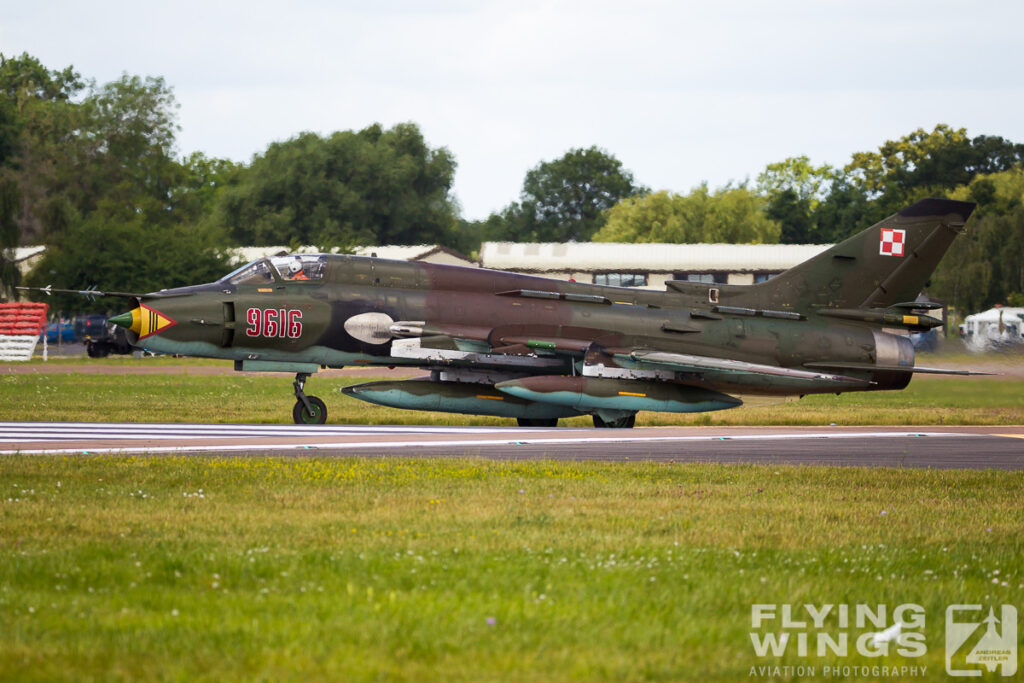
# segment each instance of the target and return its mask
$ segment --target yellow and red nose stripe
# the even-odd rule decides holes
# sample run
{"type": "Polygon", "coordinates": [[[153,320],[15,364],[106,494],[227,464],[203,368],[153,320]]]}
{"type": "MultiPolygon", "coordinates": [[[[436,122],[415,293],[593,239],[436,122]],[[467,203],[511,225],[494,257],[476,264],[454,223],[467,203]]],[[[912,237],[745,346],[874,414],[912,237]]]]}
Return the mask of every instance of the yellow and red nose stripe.
{"type": "Polygon", "coordinates": [[[140,340],[159,333],[177,324],[177,322],[165,314],[144,304],[140,304],[138,308],[110,319],[112,323],[125,327],[139,335],[140,340]]]}

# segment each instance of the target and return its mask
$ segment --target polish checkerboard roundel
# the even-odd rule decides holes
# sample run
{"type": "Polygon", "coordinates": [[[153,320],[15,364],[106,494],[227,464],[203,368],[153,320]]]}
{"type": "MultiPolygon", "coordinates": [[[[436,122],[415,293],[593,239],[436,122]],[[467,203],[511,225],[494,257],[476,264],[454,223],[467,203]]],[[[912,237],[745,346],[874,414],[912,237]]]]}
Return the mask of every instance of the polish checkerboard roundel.
{"type": "Polygon", "coordinates": [[[880,250],[880,254],[884,255],[904,257],[905,253],[905,230],[881,228],[880,250]]]}

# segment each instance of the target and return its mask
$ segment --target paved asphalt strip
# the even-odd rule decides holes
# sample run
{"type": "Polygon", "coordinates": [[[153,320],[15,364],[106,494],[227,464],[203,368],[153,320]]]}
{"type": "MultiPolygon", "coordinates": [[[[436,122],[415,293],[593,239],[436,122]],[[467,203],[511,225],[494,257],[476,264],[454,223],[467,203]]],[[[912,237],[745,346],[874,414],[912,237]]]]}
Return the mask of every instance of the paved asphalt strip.
{"type": "Polygon", "coordinates": [[[751,462],[913,467],[1024,469],[1024,427],[789,427],[673,427],[620,430],[558,428],[449,427],[402,425],[336,425],[312,426],[274,425],[8,422],[0,424],[0,454],[198,453],[243,455],[430,456],[471,456],[504,459],[543,459],[685,462],[751,462]]]}

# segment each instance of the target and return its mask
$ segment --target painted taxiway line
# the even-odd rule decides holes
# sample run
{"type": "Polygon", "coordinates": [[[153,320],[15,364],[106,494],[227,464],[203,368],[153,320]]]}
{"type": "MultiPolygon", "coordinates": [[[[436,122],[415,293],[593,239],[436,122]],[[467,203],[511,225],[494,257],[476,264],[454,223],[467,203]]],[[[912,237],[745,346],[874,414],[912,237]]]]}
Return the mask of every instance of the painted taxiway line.
{"type": "Polygon", "coordinates": [[[259,443],[184,444],[166,445],[157,442],[142,446],[96,445],[72,448],[22,448],[10,450],[0,450],[0,454],[44,455],[49,454],[112,454],[259,451],[368,450],[404,449],[411,448],[482,448],[500,446],[533,446],[602,445],[660,443],[787,441],[823,439],[884,439],[982,437],[986,435],[939,432],[851,432],[829,433],[804,432],[799,433],[674,436],[631,436],[612,434],[605,436],[563,436],[559,438],[533,438],[529,437],[502,439],[355,441],[319,441],[311,443],[259,443]]]}
{"type": "Polygon", "coordinates": [[[108,438],[131,439],[158,436],[266,436],[347,436],[365,433],[394,433],[398,434],[449,433],[455,434],[478,433],[521,432],[521,427],[463,427],[404,425],[281,425],[169,423],[106,423],[0,422],[0,437],[5,439],[10,435],[22,435],[34,438],[41,434],[99,435],[108,438]]]}

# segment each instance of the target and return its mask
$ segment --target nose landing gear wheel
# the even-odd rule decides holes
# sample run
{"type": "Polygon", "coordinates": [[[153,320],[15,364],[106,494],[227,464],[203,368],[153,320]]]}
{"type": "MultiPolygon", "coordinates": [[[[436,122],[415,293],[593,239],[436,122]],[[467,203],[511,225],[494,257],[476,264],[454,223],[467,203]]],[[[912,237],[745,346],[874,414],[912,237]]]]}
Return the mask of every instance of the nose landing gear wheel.
{"type": "Polygon", "coordinates": [[[294,391],[297,401],[293,409],[293,419],[296,424],[317,425],[325,424],[327,417],[327,412],[325,404],[322,400],[314,396],[307,396],[304,392],[304,385],[310,374],[298,373],[293,384],[294,391]]]}
{"type": "Polygon", "coordinates": [[[322,400],[314,396],[306,396],[309,406],[309,410],[301,400],[297,401],[293,409],[293,419],[296,424],[317,425],[326,424],[327,412],[325,404],[322,400]]]}

